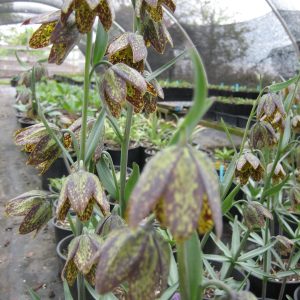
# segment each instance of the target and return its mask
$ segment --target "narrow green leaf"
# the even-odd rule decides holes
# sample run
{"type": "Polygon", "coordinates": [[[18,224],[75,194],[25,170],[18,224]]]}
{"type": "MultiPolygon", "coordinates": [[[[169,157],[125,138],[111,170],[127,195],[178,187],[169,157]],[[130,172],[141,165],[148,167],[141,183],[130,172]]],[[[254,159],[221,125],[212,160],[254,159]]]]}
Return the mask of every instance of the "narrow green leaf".
{"type": "Polygon", "coordinates": [[[100,160],[96,165],[97,172],[101,182],[106,190],[107,190],[109,194],[113,199],[117,199],[118,192],[116,189],[116,185],[115,187],[113,176],[103,156],[102,156],[100,160]]]}
{"type": "Polygon", "coordinates": [[[65,300],[74,300],[70,291],[68,284],[66,280],[63,281],[64,294],[65,300]]]}
{"type": "Polygon", "coordinates": [[[152,72],[149,76],[146,77],[146,79],[148,82],[152,80],[157,77],[164,72],[174,65],[178,60],[184,57],[184,56],[187,52],[187,50],[182,51],[179,55],[172,59],[168,62],[156,70],[152,72]]]}
{"type": "Polygon", "coordinates": [[[180,284],[176,283],[175,284],[170,286],[162,295],[160,298],[160,300],[169,300],[178,289],[179,285],[180,284]]]}
{"type": "Polygon", "coordinates": [[[197,232],[194,231],[190,238],[184,242],[180,243],[177,243],[177,256],[178,262],[179,282],[180,292],[183,299],[195,300],[199,300],[199,287],[202,283],[202,278],[203,268],[202,255],[199,238],[197,232]]]}
{"type": "Polygon", "coordinates": [[[281,271],[276,273],[276,277],[279,278],[283,278],[295,275],[299,275],[300,273],[300,269],[298,268],[296,269],[295,269],[287,271],[281,271]]]}
{"type": "Polygon", "coordinates": [[[223,253],[226,257],[231,257],[231,253],[228,247],[219,239],[218,240],[216,236],[212,231],[210,235],[212,239],[216,245],[223,253]]]}
{"type": "Polygon", "coordinates": [[[288,110],[291,106],[291,104],[294,100],[294,92],[292,91],[293,92],[289,92],[289,93],[285,100],[284,101],[284,108],[287,114],[289,113],[288,110]]]}
{"type": "Polygon", "coordinates": [[[203,257],[208,260],[218,262],[228,262],[229,260],[229,258],[225,256],[212,254],[203,254],[203,257]]]}
{"type": "Polygon", "coordinates": [[[99,19],[98,23],[95,42],[94,44],[93,57],[93,65],[95,65],[99,62],[101,61],[105,54],[107,46],[108,40],[108,34],[105,30],[100,20],[99,19]]]}
{"type": "Polygon", "coordinates": [[[140,172],[139,167],[136,163],[133,163],[133,171],[131,175],[126,184],[125,189],[125,200],[127,203],[130,198],[131,193],[135,186],[140,176],[140,172]]]}
{"type": "Polygon", "coordinates": [[[68,211],[67,218],[70,225],[70,229],[71,228],[73,234],[76,235],[76,228],[70,213],[68,211]]]}
{"type": "Polygon", "coordinates": [[[201,58],[198,52],[192,47],[190,54],[194,67],[195,76],[193,104],[189,111],[185,117],[174,134],[170,142],[170,146],[176,144],[180,141],[184,140],[188,140],[192,134],[194,129],[200,120],[209,108],[212,103],[207,97],[207,79],[205,69],[202,62],[201,58]]]}
{"type": "Polygon", "coordinates": [[[84,280],[85,285],[88,291],[95,300],[118,300],[118,298],[112,293],[108,293],[104,295],[99,295],[95,290],[88,282],[87,280],[84,280]]]}
{"type": "Polygon", "coordinates": [[[228,195],[222,202],[222,211],[224,216],[231,208],[232,207],[235,196],[236,196],[240,189],[240,185],[237,185],[228,195]]]}
{"type": "Polygon", "coordinates": [[[230,142],[233,149],[234,149],[235,153],[236,154],[237,154],[237,150],[232,138],[228,128],[226,124],[223,119],[222,117],[221,119],[221,123],[224,130],[226,134],[226,135],[230,142]]]}
{"type": "Polygon", "coordinates": [[[169,245],[171,254],[170,257],[170,268],[168,280],[168,284],[169,286],[173,286],[174,284],[178,283],[179,277],[178,278],[178,273],[177,264],[172,251],[171,247],[169,245]]]}
{"type": "Polygon", "coordinates": [[[272,92],[277,92],[282,90],[286,88],[290,85],[296,82],[298,77],[298,75],[284,82],[274,84],[269,86],[269,90],[272,92]]]}
{"type": "Polygon", "coordinates": [[[284,218],[281,214],[277,214],[277,216],[281,225],[283,226],[284,230],[288,233],[289,237],[294,238],[295,238],[295,233],[288,223],[286,222],[284,218]]]}
{"type": "Polygon", "coordinates": [[[291,119],[292,118],[288,117],[286,119],[284,131],[282,139],[281,148],[281,150],[285,148],[288,144],[290,140],[291,136],[291,119]]]}
{"type": "Polygon", "coordinates": [[[231,248],[232,254],[234,257],[239,248],[240,244],[240,228],[239,228],[237,216],[236,215],[232,228],[232,233],[231,248]]]}
{"type": "Polygon", "coordinates": [[[225,173],[223,182],[221,184],[221,188],[220,186],[221,192],[221,198],[224,199],[228,192],[232,183],[233,178],[235,170],[236,162],[238,155],[234,155],[225,173]]]}
{"type": "Polygon", "coordinates": [[[289,176],[287,176],[283,181],[267,190],[265,194],[266,197],[268,197],[278,193],[278,192],[282,190],[282,187],[286,184],[289,179],[289,176]]]}
{"type": "Polygon", "coordinates": [[[92,157],[96,148],[100,141],[101,135],[103,129],[106,113],[105,109],[103,108],[100,113],[95,123],[94,124],[90,134],[89,135],[87,143],[87,149],[85,158],[85,162],[88,162],[92,157]]]}
{"type": "Polygon", "coordinates": [[[27,288],[28,292],[32,300],[41,300],[41,298],[32,288],[28,287],[27,288]]]}
{"type": "Polygon", "coordinates": [[[30,69],[30,65],[29,65],[21,60],[19,56],[17,51],[15,51],[15,55],[17,60],[20,65],[28,71],[30,69]]]}
{"type": "Polygon", "coordinates": [[[238,259],[238,261],[247,261],[247,260],[258,256],[262,254],[272,247],[274,245],[275,241],[273,241],[273,242],[268,245],[267,245],[263,247],[257,248],[251,251],[245,253],[241,255],[238,259]]]}

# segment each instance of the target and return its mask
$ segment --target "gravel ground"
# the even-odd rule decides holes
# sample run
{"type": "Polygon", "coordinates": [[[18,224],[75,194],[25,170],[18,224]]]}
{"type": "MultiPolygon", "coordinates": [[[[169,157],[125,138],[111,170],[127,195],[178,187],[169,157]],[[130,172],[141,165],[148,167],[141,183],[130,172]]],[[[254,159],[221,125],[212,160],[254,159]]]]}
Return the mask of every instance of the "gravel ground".
{"type": "Polygon", "coordinates": [[[15,89],[7,86],[0,86],[0,172],[0,228],[1,232],[0,245],[0,300],[25,300],[30,299],[27,292],[27,287],[31,287],[40,295],[41,299],[64,299],[58,268],[58,260],[56,256],[53,226],[49,225],[34,238],[34,234],[22,235],[18,235],[18,228],[21,221],[22,217],[9,218],[5,215],[4,210],[5,203],[10,199],[24,192],[41,187],[41,181],[35,169],[26,165],[26,155],[20,152],[18,148],[14,145],[12,137],[14,131],[19,127],[17,123],[14,110],[12,106],[14,102],[15,89]]]}

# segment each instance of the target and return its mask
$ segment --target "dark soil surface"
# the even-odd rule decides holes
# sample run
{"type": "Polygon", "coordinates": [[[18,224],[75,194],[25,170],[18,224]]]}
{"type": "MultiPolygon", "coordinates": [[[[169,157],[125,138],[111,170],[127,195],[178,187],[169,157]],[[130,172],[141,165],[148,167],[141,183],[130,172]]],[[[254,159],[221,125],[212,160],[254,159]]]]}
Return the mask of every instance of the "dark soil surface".
{"type": "Polygon", "coordinates": [[[17,230],[23,217],[7,217],[4,212],[5,203],[10,199],[24,192],[41,187],[41,181],[35,169],[26,165],[26,155],[20,152],[18,148],[14,145],[12,137],[13,133],[18,127],[13,106],[14,102],[15,89],[7,86],[0,86],[0,102],[1,106],[0,113],[0,236],[0,300],[25,300],[30,299],[27,291],[27,287],[31,287],[40,295],[41,299],[64,299],[58,267],[58,261],[55,250],[54,231],[50,224],[35,237],[33,233],[26,235],[19,235],[17,230]]]}

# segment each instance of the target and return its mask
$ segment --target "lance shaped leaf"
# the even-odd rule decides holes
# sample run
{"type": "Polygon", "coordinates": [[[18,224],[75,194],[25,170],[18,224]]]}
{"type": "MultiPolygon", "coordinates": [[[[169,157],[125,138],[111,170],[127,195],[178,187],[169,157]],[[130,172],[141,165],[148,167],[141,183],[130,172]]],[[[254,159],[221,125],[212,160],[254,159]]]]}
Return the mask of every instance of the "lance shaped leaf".
{"type": "Polygon", "coordinates": [[[168,273],[169,271],[170,253],[166,244],[155,232],[141,229],[135,230],[125,228],[114,232],[108,237],[100,251],[99,261],[96,276],[97,280],[96,285],[96,289],[102,294],[112,290],[123,282],[128,282],[130,299],[137,300],[142,298],[147,299],[156,299],[158,294],[166,287],[168,273]]]}
{"type": "Polygon", "coordinates": [[[19,233],[22,234],[26,234],[36,230],[36,233],[40,230],[42,226],[46,225],[48,222],[52,217],[52,207],[49,201],[44,201],[41,203],[39,203],[33,206],[28,212],[22,222],[19,228],[19,233]]]}
{"type": "Polygon", "coordinates": [[[5,211],[7,215],[12,216],[23,216],[27,214],[31,209],[34,206],[40,204],[44,202],[48,194],[47,192],[39,190],[31,190],[33,191],[26,192],[8,201],[8,202],[5,207],[5,211]]]}
{"type": "Polygon", "coordinates": [[[78,217],[82,221],[88,221],[93,211],[94,204],[96,203],[99,207],[105,216],[109,210],[109,204],[106,199],[105,195],[99,180],[98,177],[91,173],[85,171],[81,171],[75,172],[67,177],[62,188],[60,196],[58,201],[57,214],[59,220],[64,220],[68,211],[70,207],[74,210],[78,217]]]}
{"type": "Polygon", "coordinates": [[[135,226],[153,210],[155,209],[156,216],[163,225],[169,228],[175,239],[179,240],[183,240],[188,238],[194,230],[200,228],[199,223],[207,221],[212,222],[216,225],[217,235],[221,235],[222,227],[220,201],[217,176],[213,172],[213,167],[206,155],[190,147],[181,147],[173,146],[162,151],[149,161],[142,174],[139,181],[132,193],[129,205],[128,219],[131,226],[135,226]],[[207,206],[203,206],[203,201],[206,201],[207,206]],[[204,207],[205,212],[201,211],[204,207]]]}
{"type": "Polygon", "coordinates": [[[92,233],[88,233],[75,237],[71,242],[68,248],[68,255],[66,263],[62,272],[62,280],[66,279],[69,285],[73,285],[77,276],[78,272],[79,272],[86,276],[87,280],[93,285],[95,284],[95,265],[93,259],[100,248],[102,243],[102,239],[97,235],[92,233]]]}

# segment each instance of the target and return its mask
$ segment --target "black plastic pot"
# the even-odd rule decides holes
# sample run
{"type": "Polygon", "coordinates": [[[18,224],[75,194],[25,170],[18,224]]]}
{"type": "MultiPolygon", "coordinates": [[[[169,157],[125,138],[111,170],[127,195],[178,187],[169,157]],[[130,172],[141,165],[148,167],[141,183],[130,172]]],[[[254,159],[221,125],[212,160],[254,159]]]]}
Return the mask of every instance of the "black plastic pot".
{"type": "Polygon", "coordinates": [[[184,88],[170,87],[166,87],[168,88],[164,88],[164,101],[191,101],[193,97],[193,89],[191,88],[184,88]]]}
{"type": "MultiPolygon", "coordinates": [[[[254,274],[250,274],[249,276],[250,284],[250,291],[257,296],[261,296],[262,288],[263,279],[261,278],[254,274]]],[[[270,298],[277,299],[280,292],[282,282],[280,281],[269,280],[267,283],[267,292],[266,296],[270,298]]],[[[300,283],[300,282],[288,281],[285,288],[284,295],[288,295],[292,297],[294,296],[295,290],[299,287],[300,283]]]]}
{"type": "Polygon", "coordinates": [[[223,112],[218,112],[216,113],[217,119],[217,121],[221,121],[222,118],[226,124],[231,124],[229,125],[237,126],[237,117],[236,115],[223,112]]]}
{"type": "Polygon", "coordinates": [[[17,120],[19,123],[21,127],[21,128],[25,128],[30,126],[36,124],[36,121],[33,120],[28,118],[20,117],[22,118],[18,118],[17,120]]]}
{"type": "Polygon", "coordinates": [[[59,157],[50,167],[41,177],[42,185],[42,189],[47,190],[49,190],[49,179],[52,178],[60,178],[68,175],[68,171],[65,165],[64,160],[62,157],[59,157]]]}
{"type": "MultiPolygon", "coordinates": [[[[143,165],[143,152],[142,148],[138,145],[135,145],[129,149],[128,154],[128,161],[127,165],[130,167],[132,167],[133,163],[134,162],[138,164],[141,169],[143,165]]],[[[120,165],[121,157],[121,149],[119,149],[111,148],[109,145],[108,147],[107,145],[106,150],[111,156],[114,165],[120,165]]]]}
{"type": "MultiPolygon", "coordinates": [[[[59,272],[61,272],[62,271],[65,264],[67,258],[65,254],[67,253],[68,246],[73,238],[74,236],[72,235],[70,235],[66,237],[59,242],[56,248],[56,251],[59,258],[59,272]]],[[[77,296],[77,285],[76,280],[74,284],[74,285],[70,287],[70,291],[74,300],[78,299],[77,296]]],[[[88,291],[89,290],[85,289],[86,299],[87,300],[94,300],[94,299],[88,291]]]]}
{"type": "Polygon", "coordinates": [[[294,300],[300,300],[300,286],[295,290],[294,295],[294,300]]]}
{"type": "Polygon", "coordinates": [[[56,217],[55,217],[51,219],[51,223],[53,224],[54,228],[56,244],[59,244],[61,240],[62,240],[71,235],[72,235],[72,233],[71,228],[67,228],[59,225],[56,221],[56,217]]]}

